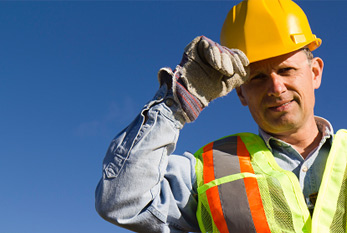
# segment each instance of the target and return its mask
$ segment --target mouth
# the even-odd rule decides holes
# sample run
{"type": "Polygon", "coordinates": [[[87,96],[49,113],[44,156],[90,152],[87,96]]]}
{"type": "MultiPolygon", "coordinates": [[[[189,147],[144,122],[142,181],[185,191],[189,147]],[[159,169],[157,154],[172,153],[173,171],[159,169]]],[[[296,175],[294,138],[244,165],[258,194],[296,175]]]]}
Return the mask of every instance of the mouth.
{"type": "Polygon", "coordinates": [[[279,103],[274,104],[274,105],[269,107],[268,109],[270,109],[272,111],[277,112],[281,112],[289,110],[289,108],[293,105],[291,104],[295,101],[293,100],[289,101],[287,101],[279,103]]]}

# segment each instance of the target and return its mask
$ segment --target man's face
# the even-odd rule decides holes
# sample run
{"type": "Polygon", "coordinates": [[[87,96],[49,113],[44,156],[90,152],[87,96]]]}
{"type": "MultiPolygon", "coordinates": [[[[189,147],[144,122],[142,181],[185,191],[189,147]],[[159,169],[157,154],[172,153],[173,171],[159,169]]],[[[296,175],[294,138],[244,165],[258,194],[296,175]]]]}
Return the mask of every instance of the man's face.
{"type": "Polygon", "coordinates": [[[305,125],[308,121],[313,119],[314,115],[313,111],[315,102],[314,90],[319,88],[321,81],[321,76],[323,68],[323,61],[319,58],[313,58],[310,64],[305,53],[301,50],[291,53],[250,64],[251,71],[249,80],[236,90],[238,94],[242,104],[248,107],[256,123],[265,131],[271,134],[277,134],[277,135],[296,132],[301,127],[305,125]]]}

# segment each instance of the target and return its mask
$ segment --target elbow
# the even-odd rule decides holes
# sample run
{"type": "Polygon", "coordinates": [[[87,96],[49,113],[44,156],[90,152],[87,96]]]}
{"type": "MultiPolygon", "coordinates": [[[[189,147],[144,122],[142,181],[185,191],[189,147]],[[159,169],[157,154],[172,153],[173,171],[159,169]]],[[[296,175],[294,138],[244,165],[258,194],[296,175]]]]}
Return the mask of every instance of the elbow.
{"type": "Polygon", "coordinates": [[[98,185],[95,192],[95,208],[100,217],[101,217],[105,220],[114,224],[118,225],[119,220],[118,211],[116,200],[111,198],[105,193],[102,184],[102,180],[98,185]]]}
{"type": "Polygon", "coordinates": [[[100,217],[109,222],[118,226],[124,227],[125,223],[130,219],[134,217],[135,214],[132,213],[132,209],[124,198],[120,198],[123,196],[122,193],[116,193],[114,189],[112,193],[109,189],[104,187],[102,180],[98,185],[95,192],[95,208],[100,217]]]}
{"type": "Polygon", "coordinates": [[[104,201],[100,199],[96,199],[95,208],[100,217],[109,222],[117,226],[128,229],[129,230],[137,232],[141,232],[141,222],[140,225],[137,221],[138,216],[136,214],[132,214],[129,210],[127,206],[122,206],[125,205],[121,203],[104,201]]]}
{"type": "Polygon", "coordinates": [[[109,222],[118,226],[121,226],[122,219],[121,212],[117,207],[117,204],[115,203],[110,203],[101,199],[96,198],[95,203],[95,208],[100,217],[109,222]]]}
{"type": "Polygon", "coordinates": [[[101,203],[98,203],[96,200],[95,207],[95,208],[100,217],[107,221],[112,223],[116,225],[119,225],[119,220],[116,213],[118,212],[116,211],[112,211],[106,206],[101,203]]]}

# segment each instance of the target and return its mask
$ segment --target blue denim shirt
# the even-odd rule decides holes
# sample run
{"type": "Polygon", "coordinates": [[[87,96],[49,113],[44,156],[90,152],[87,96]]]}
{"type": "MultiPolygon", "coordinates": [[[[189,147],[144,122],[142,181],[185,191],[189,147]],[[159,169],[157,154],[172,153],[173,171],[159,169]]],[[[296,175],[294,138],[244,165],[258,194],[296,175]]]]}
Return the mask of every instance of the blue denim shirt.
{"type": "MultiPolygon", "coordinates": [[[[115,224],[137,232],[200,232],[196,217],[197,199],[195,168],[195,159],[193,155],[187,152],[182,155],[173,155],[180,131],[185,124],[181,110],[164,83],[156,94],[152,101],[145,105],[141,112],[133,122],[113,139],[108,149],[103,162],[103,170],[102,177],[96,189],[96,209],[103,218],[115,224]]],[[[305,195],[318,190],[327,155],[331,145],[324,142],[332,132],[332,128],[323,138],[321,145],[305,160],[289,145],[285,145],[281,142],[261,132],[261,135],[270,149],[272,150],[277,162],[282,168],[293,171],[297,175],[305,195]]]]}

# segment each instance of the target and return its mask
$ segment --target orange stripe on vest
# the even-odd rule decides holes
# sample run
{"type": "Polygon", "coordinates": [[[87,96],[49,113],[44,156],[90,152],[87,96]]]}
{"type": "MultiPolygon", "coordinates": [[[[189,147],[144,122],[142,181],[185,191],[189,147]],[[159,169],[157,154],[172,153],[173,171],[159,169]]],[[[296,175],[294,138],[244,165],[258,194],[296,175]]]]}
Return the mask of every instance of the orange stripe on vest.
{"type": "MultiPolygon", "coordinates": [[[[271,232],[267,221],[259,189],[258,185],[257,180],[251,177],[247,177],[249,178],[244,178],[245,187],[250,208],[255,228],[257,232],[265,233],[269,233],[271,232]]],[[[249,153],[240,137],[237,137],[237,153],[239,160],[240,165],[241,173],[246,172],[255,174],[253,168],[251,164],[250,157],[249,153]]]]}
{"type": "MultiPolygon", "coordinates": [[[[227,224],[224,217],[217,185],[207,190],[206,193],[209,205],[209,206],[213,206],[215,208],[211,208],[211,214],[214,222],[220,232],[225,233],[229,233],[228,229],[227,224]]],[[[204,170],[203,175],[204,183],[207,183],[211,181],[215,180],[214,170],[213,157],[213,142],[204,147],[203,150],[203,158],[204,170]]]]}

